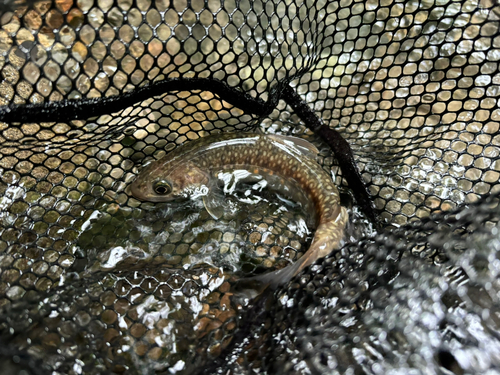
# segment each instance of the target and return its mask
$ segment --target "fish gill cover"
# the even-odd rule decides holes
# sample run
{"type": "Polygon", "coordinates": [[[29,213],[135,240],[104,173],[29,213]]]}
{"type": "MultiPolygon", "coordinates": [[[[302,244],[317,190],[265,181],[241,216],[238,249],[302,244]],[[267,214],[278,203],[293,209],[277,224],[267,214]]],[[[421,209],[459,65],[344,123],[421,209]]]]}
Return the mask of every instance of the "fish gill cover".
{"type": "Polygon", "coordinates": [[[57,0],[4,2],[0,8],[0,284],[0,363],[6,374],[204,373],[333,374],[337,373],[398,374],[500,374],[500,309],[499,159],[500,7],[497,1],[239,1],[57,0]],[[194,139],[221,131],[257,131],[306,137],[321,149],[319,163],[333,175],[351,215],[344,247],[310,267],[285,286],[245,302],[231,292],[237,275],[267,272],[297,259],[311,243],[304,212],[268,191],[252,187],[229,196],[225,216],[216,222],[196,200],[175,205],[140,203],[127,189],[143,165],[194,139]],[[353,169],[338,170],[349,156],[338,137],[324,129],[336,130],[349,144],[381,225],[370,225],[369,206],[357,192],[353,169]]]}

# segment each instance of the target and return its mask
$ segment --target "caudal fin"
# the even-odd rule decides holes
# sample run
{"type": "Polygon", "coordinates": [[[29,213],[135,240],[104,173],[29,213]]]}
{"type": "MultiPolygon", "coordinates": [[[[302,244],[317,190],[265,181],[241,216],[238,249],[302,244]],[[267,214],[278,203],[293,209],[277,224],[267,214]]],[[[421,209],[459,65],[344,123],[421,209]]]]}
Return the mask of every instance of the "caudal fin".
{"type": "Polygon", "coordinates": [[[274,290],[290,281],[301,269],[302,263],[299,261],[284,268],[279,270],[256,276],[245,278],[238,280],[232,288],[232,292],[245,298],[252,299],[259,295],[268,288],[274,290]]]}
{"type": "Polygon", "coordinates": [[[320,225],[316,231],[313,242],[307,252],[296,262],[280,270],[252,277],[239,280],[233,290],[236,293],[245,294],[249,297],[258,295],[267,288],[275,289],[287,283],[305,268],[313,263],[318,259],[326,256],[334,250],[339,248],[343,237],[344,228],[348,218],[347,210],[342,206],[339,215],[335,221],[328,222],[320,225]]]}

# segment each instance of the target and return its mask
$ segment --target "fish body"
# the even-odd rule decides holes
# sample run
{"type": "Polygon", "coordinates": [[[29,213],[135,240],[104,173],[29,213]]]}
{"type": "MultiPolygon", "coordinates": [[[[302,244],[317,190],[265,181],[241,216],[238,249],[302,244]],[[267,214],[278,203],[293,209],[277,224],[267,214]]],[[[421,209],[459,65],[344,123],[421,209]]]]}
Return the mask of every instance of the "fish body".
{"type": "Polygon", "coordinates": [[[219,173],[226,171],[245,170],[254,175],[259,175],[269,182],[269,187],[302,204],[309,212],[313,213],[313,220],[316,230],[311,246],[297,262],[278,271],[258,276],[258,281],[275,287],[286,282],[317,259],[325,256],[340,246],[348,216],[345,208],[340,205],[338,191],[330,176],[315,160],[317,149],[310,143],[300,138],[250,133],[222,133],[193,141],[179,147],[164,157],[150,164],[142,170],[131,186],[131,191],[134,197],[142,201],[161,202],[173,201],[198,194],[204,197],[205,206],[209,205],[209,194],[219,173]]]}

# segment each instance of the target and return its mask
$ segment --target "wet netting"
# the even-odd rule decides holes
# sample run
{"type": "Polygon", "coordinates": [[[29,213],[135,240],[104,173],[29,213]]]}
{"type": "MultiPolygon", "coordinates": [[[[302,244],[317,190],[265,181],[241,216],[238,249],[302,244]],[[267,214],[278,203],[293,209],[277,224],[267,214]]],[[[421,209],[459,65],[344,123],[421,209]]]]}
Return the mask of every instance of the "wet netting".
{"type": "Polygon", "coordinates": [[[0,7],[0,361],[2,374],[500,374],[500,183],[500,32],[500,6],[496,0],[462,1],[436,0],[301,1],[147,0],[46,0],[3,2],[0,7]],[[142,202],[133,197],[129,187],[144,165],[193,140],[216,133],[253,131],[303,137],[319,147],[318,161],[333,177],[350,216],[342,248],[313,264],[286,285],[251,296],[233,291],[237,279],[279,269],[300,258],[310,244],[315,230],[307,228],[304,210],[269,190],[246,186],[227,194],[225,215],[216,221],[198,200],[170,203],[142,202]]]}

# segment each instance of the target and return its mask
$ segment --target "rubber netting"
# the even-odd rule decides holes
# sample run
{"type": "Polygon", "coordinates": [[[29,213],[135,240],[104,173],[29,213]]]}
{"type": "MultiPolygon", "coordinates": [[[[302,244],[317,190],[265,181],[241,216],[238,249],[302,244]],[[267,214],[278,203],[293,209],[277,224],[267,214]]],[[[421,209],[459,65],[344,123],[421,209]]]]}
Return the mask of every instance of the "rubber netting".
{"type": "Polygon", "coordinates": [[[0,13],[0,344],[2,374],[47,374],[262,373],[273,374],[500,374],[500,210],[498,203],[500,168],[500,62],[499,6],[497,1],[408,1],[376,0],[360,1],[46,0],[2,3],[0,13]],[[230,292],[236,276],[227,270],[236,269],[246,274],[272,269],[300,257],[312,236],[297,229],[303,214],[300,210],[280,210],[272,194],[217,222],[198,204],[173,205],[140,203],[126,189],[146,162],[159,158],[184,142],[222,131],[259,131],[303,136],[320,146],[322,166],[333,172],[351,216],[345,247],[309,268],[283,288],[246,301],[230,292]],[[325,124],[347,140],[383,225],[373,228],[355,202],[332,152],[283,98],[283,92],[290,86],[325,124]]]}

